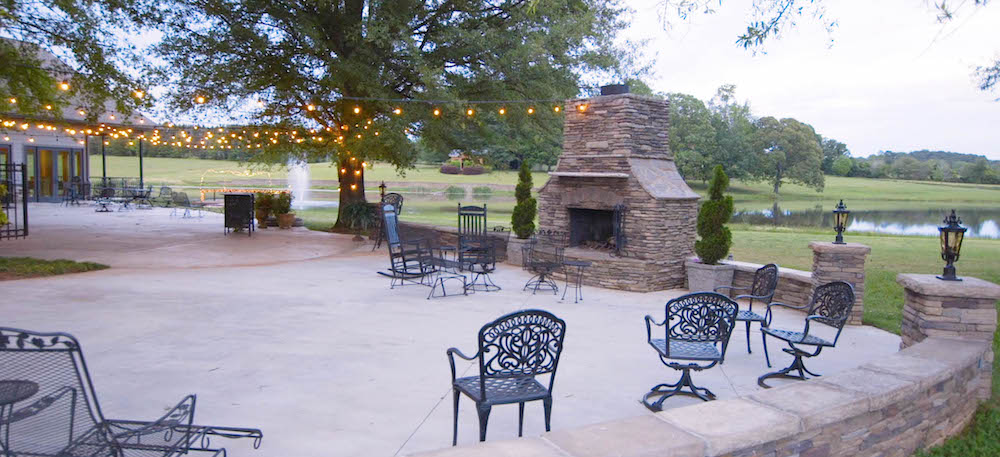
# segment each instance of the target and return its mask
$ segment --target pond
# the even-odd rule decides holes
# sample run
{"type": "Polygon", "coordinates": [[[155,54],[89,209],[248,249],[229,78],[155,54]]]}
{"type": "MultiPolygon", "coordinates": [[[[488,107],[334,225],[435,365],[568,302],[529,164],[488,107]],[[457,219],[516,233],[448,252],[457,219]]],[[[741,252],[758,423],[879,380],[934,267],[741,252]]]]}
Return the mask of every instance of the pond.
{"type": "MultiPolygon", "coordinates": [[[[875,210],[851,210],[847,231],[852,232],[869,232],[904,235],[938,236],[938,227],[951,208],[935,208],[929,209],[875,210]]],[[[806,227],[829,228],[833,226],[832,211],[818,208],[805,210],[783,210],[776,203],[771,209],[747,210],[737,209],[731,221],[755,225],[766,225],[790,227],[806,227]]],[[[1000,239],[1000,208],[956,208],[958,216],[962,219],[963,226],[969,228],[965,236],[975,238],[1000,239]]]]}

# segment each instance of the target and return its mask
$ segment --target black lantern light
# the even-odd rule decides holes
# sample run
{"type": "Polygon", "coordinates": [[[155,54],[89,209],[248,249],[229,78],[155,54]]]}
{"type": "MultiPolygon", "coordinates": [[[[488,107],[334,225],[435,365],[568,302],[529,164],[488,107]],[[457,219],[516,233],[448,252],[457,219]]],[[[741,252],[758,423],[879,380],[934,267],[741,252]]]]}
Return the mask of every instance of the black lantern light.
{"type": "Polygon", "coordinates": [[[387,186],[383,180],[379,186],[378,186],[380,193],[380,201],[384,201],[384,198],[386,194],[386,190],[387,186]]]}
{"type": "Polygon", "coordinates": [[[846,228],[849,214],[850,212],[842,200],[842,198],[833,211],[834,217],[834,227],[837,233],[835,240],[832,244],[846,244],[843,240],[842,234],[846,228]]]}
{"type": "Polygon", "coordinates": [[[965,233],[968,229],[961,226],[962,220],[957,217],[954,208],[950,215],[945,218],[943,222],[945,225],[938,228],[941,242],[941,254],[942,258],[946,263],[942,276],[937,276],[938,279],[950,281],[962,281],[956,275],[956,271],[954,264],[959,258],[961,248],[965,233]]]}

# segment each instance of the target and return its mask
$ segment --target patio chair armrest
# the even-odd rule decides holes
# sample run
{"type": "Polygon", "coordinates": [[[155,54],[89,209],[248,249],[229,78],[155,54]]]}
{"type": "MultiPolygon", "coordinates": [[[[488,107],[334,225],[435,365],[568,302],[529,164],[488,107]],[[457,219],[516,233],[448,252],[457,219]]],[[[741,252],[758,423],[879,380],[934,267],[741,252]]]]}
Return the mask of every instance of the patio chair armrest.
{"type": "Polygon", "coordinates": [[[651,323],[657,327],[666,325],[667,321],[666,319],[661,323],[657,323],[653,317],[647,314],[644,319],[645,321],[647,332],[647,342],[651,343],[652,339],[652,335],[651,332],[652,328],[651,323]]]}
{"type": "Polygon", "coordinates": [[[807,305],[800,306],[796,306],[783,303],[779,302],[772,302],[767,305],[767,309],[765,315],[765,319],[764,326],[769,328],[772,317],[772,307],[782,307],[799,310],[806,309],[807,305]]]}
{"type": "Polygon", "coordinates": [[[45,396],[33,402],[29,405],[12,412],[7,423],[8,417],[0,417],[0,426],[5,424],[8,426],[13,423],[29,418],[41,413],[48,408],[52,406],[55,402],[69,393],[70,408],[74,408],[77,397],[76,389],[71,387],[65,386],[48,395],[45,396]]]}
{"type": "Polygon", "coordinates": [[[108,420],[109,428],[120,428],[124,430],[117,433],[113,430],[109,430],[117,441],[123,444],[129,444],[129,440],[135,439],[134,443],[139,443],[144,435],[175,430],[179,430],[187,433],[179,433],[177,443],[187,442],[185,434],[190,434],[196,403],[196,396],[192,394],[187,396],[157,420],[143,424],[135,428],[129,428],[121,426],[116,426],[116,422],[124,424],[128,423],[135,424],[135,421],[119,420],[108,420]]]}
{"type": "Polygon", "coordinates": [[[803,339],[808,337],[811,321],[818,319],[825,319],[825,316],[817,315],[808,315],[805,319],[803,334],[803,339]]]}
{"type": "Polygon", "coordinates": [[[458,348],[451,347],[446,352],[447,357],[448,355],[451,372],[452,381],[456,380],[456,373],[455,360],[454,358],[456,355],[462,359],[469,361],[475,360],[481,354],[478,352],[472,356],[468,356],[461,352],[458,348]]]}
{"type": "Polygon", "coordinates": [[[772,296],[763,295],[741,294],[735,297],[731,298],[734,300],[745,299],[766,300],[772,296]]]}
{"type": "Polygon", "coordinates": [[[718,286],[713,289],[713,291],[717,293],[721,293],[720,291],[724,289],[727,289],[731,291],[742,290],[749,290],[749,288],[747,287],[724,286],[718,286]]]}

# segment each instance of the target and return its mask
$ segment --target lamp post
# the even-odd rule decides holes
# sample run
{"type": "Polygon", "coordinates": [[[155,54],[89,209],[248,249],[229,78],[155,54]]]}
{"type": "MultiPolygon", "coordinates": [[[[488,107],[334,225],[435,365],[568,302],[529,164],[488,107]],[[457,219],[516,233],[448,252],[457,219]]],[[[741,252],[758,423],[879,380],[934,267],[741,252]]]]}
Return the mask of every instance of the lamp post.
{"type": "Polygon", "coordinates": [[[837,233],[835,240],[832,244],[846,244],[843,240],[843,233],[846,228],[848,217],[850,212],[847,208],[842,199],[841,199],[833,211],[834,217],[834,227],[837,233]]]}
{"type": "Polygon", "coordinates": [[[941,255],[946,264],[943,271],[943,275],[936,277],[939,279],[949,281],[960,281],[963,279],[956,277],[956,271],[954,264],[959,258],[961,248],[965,233],[968,229],[961,226],[962,220],[957,217],[954,208],[950,215],[945,218],[943,222],[945,225],[938,228],[941,242],[941,255]]]}
{"type": "Polygon", "coordinates": [[[387,187],[384,181],[383,180],[379,186],[378,186],[380,193],[380,201],[384,201],[384,198],[386,194],[386,191],[387,187]]]}

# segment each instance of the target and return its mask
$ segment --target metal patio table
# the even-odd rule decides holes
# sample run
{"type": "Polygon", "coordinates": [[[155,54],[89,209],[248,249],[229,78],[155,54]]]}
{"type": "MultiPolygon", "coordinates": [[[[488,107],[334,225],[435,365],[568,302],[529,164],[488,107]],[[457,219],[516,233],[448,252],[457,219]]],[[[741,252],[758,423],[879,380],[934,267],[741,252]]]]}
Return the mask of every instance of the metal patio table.
{"type": "Polygon", "coordinates": [[[467,263],[456,260],[447,259],[442,256],[440,257],[432,257],[429,262],[436,267],[436,272],[432,274],[434,277],[431,284],[431,290],[427,298],[431,298],[436,297],[435,292],[440,284],[442,296],[447,296],[447,292],[445,286],[445,281],[453,279],[460,279],[462,283],[462,287],[463,295],[468,295],[469,289],[466,275],[459,273],[459,271],[467,270],[472,266],[467,263]]]}
{"type": "Polygon", "coordinates": [[[565,268],[566,280],[566,286],[561,300],[565,300],[566,293],[569,288],[574,288],[574,304],[583,300],[582,289],[582,281],[584,270],[592,265],[592,262],[580,260],[565,260],[563,264],[565,268]]]}
{"type": "Polygon", "coordinates": [[[22,380],[4,380],[0,382],[0,421],[0,428],[4,428],[1,436],[0,434],[0,450],[5,455],[9,454],[10,434],[10,427],[12,414],[16,403],[32,397],[38,392],[39,388],[38,384],[34,382],[22,380]]]}

